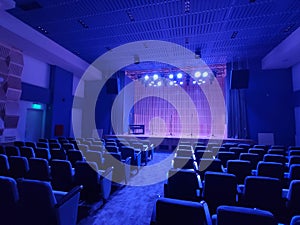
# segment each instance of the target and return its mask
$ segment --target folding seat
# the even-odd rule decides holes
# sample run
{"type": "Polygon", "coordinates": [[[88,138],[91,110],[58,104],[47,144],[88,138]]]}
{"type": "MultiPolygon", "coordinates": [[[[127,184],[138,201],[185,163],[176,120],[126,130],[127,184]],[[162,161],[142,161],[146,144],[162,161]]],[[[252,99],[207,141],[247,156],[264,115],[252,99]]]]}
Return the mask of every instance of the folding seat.
{"type": "Polygon", "coordinates": [[[248,153],[248,151],[251,147],[251,145],[249,144],[245,144],[241,143],[240,145],[239,143],[237,147],[246,149],[247,151],[248,153]]]}
{"type": "Polygon", "coordinates": [[[214,159],[214,156],[212,151],[208,150],[199,150],[195,151],[195,153],[196,161],[199,162],[202,158],[213,159],[214,159]]]}
{"type": "Polygon", "coordinates": [[[291,225],[300,225],[300,216],[296,216],[292,217],[290,224],[291,225]]]}
{"type": "Polygon", "coordinates": [[[267,153],[268,154],[283,155],[283,156],[287,154],[286,153],[284,149],[269,149],[267,153]]]}
{"type": "MultiPolygon", "coordinates": [[[[148,159],[148,148],[145,148],[143,144],[140,142],[132,142],[131,144],[131,148],[132,147],[136,150],[140,151],[141,155],[141,163],[144,163],[144,165],[147,165],[148,159]]],[[[190,148],[191,150],[191,147],[190,148]]]]}
{"type": "Polygon", "coordinates": [[[8,158],[6,155],[0,154],[0,176],[9,176],[10,174],[10,168],[8,158]]]}
{"type": "Polygon", "coordinates": [[[258,163],[257,168],[257,175],[259,176],[263,176],[268,177],[277,178],[282,181],[283,181],[284,175],[284,167],[282,164],[274,162],[262,162],[262,161],[258,163]]]}
{"type": "Polygon", "coordinates": [[[222,166],[225,168],[227,166],[227,162],[228,160],[232,160],[236,159],[235,153],[231,152],[227,152],[221,151],[223,152],[218,152],[217,157],[221,162],[222,166]]]}
{"type": "Polygon", "coordinates": [[[59,143],[49,143],[49,146],[50,150],[55,149],[62,149],[61,144],[59,143]]]}
{"type": "Polygon", "coordinates": [[[293,180],[300,180],[300,165],[298,164],[294,164],[290,166],[289,168],[288,179],[290,183],[293,180]]]}
{"type": "Polygon", "coordinates": [[[287,148],[285,146],[281,145],[271,145],[269,149],[280,149],[284,150],[287,148]]]}
{"type": "Polygon", "coordinates": [[[51,149],[50,152],[51,156],[51,160],[56,159],[66,160],[67,158],[67,156],[64,150],[58,149],[51,149]]]}
{"type": "Polygon", "coordinates": [[[251,165],[251,169],[253,169],[253,170],[257,168],[257,165],[260,160],[260,156],[258,154],[250,153],[241,153],[240,156],[240,158],[238,159],[242,160],[249,161],[251,165]]]}
{"type": "Polygon", "coordinates": [[[71,163],[67,160],[62,160],[55,159],[50,162],[51,167],[51,183],[54,190],[65,191],[70,191],[74,186],[74,171],[73,171],[71,163]]]}
{"type": "Polygon", "coordinates": [[[218,148],[222,147],[220,143],[218,143],[208,142],[207,145],[207,149],[205,150],[212,150],[213,147],[218,147],[218,148]]]}
{"type": "Polygon", "coordinates": [[[107,168],[104,172],[102,171],[98,171],[98,165],[94,162],[88,162],[78,161],[75,166],[75,183],[79,185],[83,185],[83,189],[81,193],[81,198],[89,202],[93,202],[98,201],[102,198],[105,201],[107,201],[110,195],[111,189],[111,183],[113,171],[112,167],[107,168]]]}
{"type": "Polygon", "coordinates": [[[87,145],[89,146],[92,145],[92,142],[90,141],[83,140],[85,141],[81,141],[80,144],[87,145]]]}
{"type": "Polygon", "coordinates": [[[194,153],[192,152],[194,151],[188,150],[177,150],[175,154],[177,154],[174,156],[183,157],[192,157],[194,153]]]}
{"type": "Polygon", "coordinates": [[[80,192],[82,188],[80,185],[74,188],[69,192],[53,192],[50,182],[22,179],[24,180],[18,180],[18,187],[20,199],[20,220],[23,222],[20,224],[41,225],[76,225],[78,207],[80,192]]]}
{"type": "Polygon", "coordinates": [[[217,159],[201,159],[199,164],[198,165],[198,172],[202,180],[204,179],[204,175],[206,171],[217,172],[224,172],[224,170],[221,163],[221,160],[217,159]]]}
{"type": "Polygon", "coordinates": [[[261,148],[250,148],[248,151],[248,153],[257,154],[259,155],[259,161],[263,160],[263,158],[265,154],[265,150],[261,148]]]}
{"type": "Polygon", "coordinates": [[[14,141],[14,146],[20,147],[25,146],[25,142],[23,141],[14,141]]]}
{"type": "Polygon", "coordinates": [[[66,139],[60,139],[59,142],[63,147],[64,144],[68,144],[70,142],[66,139]]]}
{"type": "Polygon", "coordinates": [[[49,139],[48,141],[49,145],[51,143],[59,143],[58,139],[49,139]]]}
{"type": "Polygon", "coordinates": [[[149,160],[152,160],[154,156],[154,153],[155,149],[153,144],[151,144],[149,140],[140,140],[140,141],[144,146],[144,147],[148,149],[148,156],[149,160]]]}
{"type": "Polygon", "coordinates": [[[25,146],[33,148],[34,151],[37,147],[35,142],[26,141],[25,144],[25,146]]]}
{"type": "Polygon", "coordinates": [[[294,155],[289,157],[288,167],[289,167],[294,164],[300,164],[300,155],[298,156],[299,155],[294,155]]]}
{"type": "Polygon", "coordinates": [[[245,185],[242,196],[241,200],[241,204],[247,207],[256,208],[269,211],[274,214],[277,219],[281,217],[281,215],[284,210],[284,205],[282,197],[282,185],[279,179],[275,178],[255,176],[248,176],[245,180],[245,185]]]}
{"type": "Polygon", "coordinates": [[[196,169],[198,168],[197,166],[197,162],[196,164],[195,158],[189,157],[177,157],[179,156],[175,157],[174,158],[172,161],[172,168],[177,169],[196,169]]]}
{"type": "MultiPolygon", "coordinates": [[[[73,144],[75,149],[79,150],[77,141],[75,140],[69,140],[69,143],[73,144]]],[[[93,144],[95,144],[94,141],[93,144]]]]}
{"type": "Polygon", "coordinates": [[[300,196],[300,180],[294,180],[292,181],[291,181],[287,195],[286,207],[287,209],[287,215],[288,221],[285,222],[289,222],[292,217],[298,215],[300,215],[300,206],[299,202],[300,196]]]}
{"type": "Polygon", "coordinates": [[[209,171],[205,173],[203,189],[202,197],[207,203],[209,207],[209,209],[211,213],[215,213],[216,210],[218,206],[223,205],[235,205],[238,203],[236,202],[237,196],[237,183],[236,176],[232,174],[213,172],[209,171]]]}
{"type": "Polygon", "coordinates": [[[267,155],[264,155],[263,161],[268,162],[275,162],[283,164],[281,165],[286,165],[287,161],[287,158],[285,156],[281,155],[269,154],[265,154],[267,155]]]}
{"type": "Polygon", "coordinates": [[[124,161],[123,158],[122,160],[121,153],[111,153],[107,154],[103,154],[104,162],[103,168],[106,169],[110,167],[113,167],[114,169],[113,176],[113,180],[111,180],[115,183],[120,183],[123,181],[127,184],[130,178],[131,157],[127,157],[124,161]]]}
{"type": "Polygon", "coordinates": [[[207,150],[207,146],[203,145],[197,145],[194,147],[194,151],[201,150],[207,150]]]}
{"type": "Polygon", "coordinates": [[[134,167],[131,169],[136,169],[138,174],[141,164],[141,151],[137,151],[133,148],[129,146],[122,146],[120,150],[121,152],[122,159],[126,159],[127,157],[131,157],[131,165],[134,167]]]}
{"type": "Polygon", "coordinates": [[[46,148],[36,148],[34,151],[36,158],[42,158],[47,160],[48,162],[51,158],[50,151],[46,148]]]}
{"type": "Polygon", "coordinates": [[[44,148],[49,149],[49,143],[47,142],[37,142],[36,145],[36,147],[40,148],[44,148]]]}
{"type": "Polygon", "coordinates": [[[238,159],[241,153],[247,153],[248,152],[247,149],[236,147],[232,147],[228,150],[231,152],[234,152],[237,159],[238,159]]]}
{"type": "Polygon", "coordinates": [[[78,150],[80,150],[83,154],[84,156],[85,152],[89,151],[88,150],[88,145],[78,144],[77,147],[78,145],[78,150]]]}
{"type": "Polygon", "coordinates": [[[16,225],[21,224],[16,220],[19,216],[18,211],[18,207],[19,195],[16,182],[13,178],[0,176],[0,200],[1,198],[0,205],[0,211],[1,225],[16,225]]]}
{"type": "Polygon", "coordinates": [[[105,148],[107,152],[112,153],[119,153],[119,147],[115,146],[106,146],[105,148]]]}
{"type": "Polygon", "coordinates": [[[249,161],[237,160],[229,160],[227,163],[227,173],[232,174],[234,174],[236,177],[237,183],[240,184],[244,184],[244,180],[246,177],[251,175],[251,171],[252,171],[251,165],[249,161]]]}
{"type": "Polygon", "coordinates": [[[75,149],[73,144],[69,143],[63,143],[62,145],[62,149],[66,151],[73,150],[75,149]]]}
{"type": "Polygon", "coordinates": [[[41,139],[38,139],[38,142],[48,143],[48,139],[43,138],[39,138],[41,139]]]}
{"type": "Polygon", "coordinates": [[[73,167],[74,167],[76,162],[79,161],[83,161],[84,159],[82,153],[78,150],[71,150],[67,151],[67,157],[70,162],[71,162],[72,166],[73,167]]]}
{"type": "Polygon", "coordinates": [[[213,216],[213,221],[215,216],[216,220],[216,225],[240,225],[238,224],[247,225],[278,225],[277,221],[272,213],[268,211],[257,209],[243,207],[233,206],[227,206],[223,205],[225,206],[219,206],[217,209],[217,214],[213,216]]]}
{"type": "Polygon", "coordinates": [[[84,156],[85,156],[86,160],[87,161],[91,162],[95,162],[96,163],[98,168],[100,169],[104,169],[103,168],[104,161],[102,153],[98,151],[87,151],[84,156]]]}
{"type": "Polygon", "coordinates": [[[50,181],[50,170],[48,162],[46,159],[36,158],[32,158],[28,160],[29,164],[29,168],[30,168],[28,173],[27,178],[36,180],[49,181],[50,181]]]}
{"type": "Polygon", "coordinates": [[[222,146],[223,147],[225,148],[225,151],[230,151],[228,150],[232,147],[238,147],[238,144],[236,143],[231,143],[227,142],[229,143],[223,143],[222,146]]]}
{"type": "Polygon", "coordinates": [[[33,149],[34,148],[30,147],[23,146],[19,148],[20,150],[20,155],[27,158],[27,159],[32,158],[36,157],[35,156],[35,154],[33,149]]]}
{"type": "Polygon", "coordinates": [[[195,171],[191,170],[184,170],[171,169],[170,171],[169,169],[167,183],[164,184],[164,197],[184,200],[193,201],[200,201],[201,197],[201,192],[202,186],[201,184],[200,177],[195,171]]]}
{"type": "Polygon", "coordinates": [[[224,147],[213,147],[209,150],[212,151],[212,152],[215,157],[218,153],[219,152],[226,152],[226,148],[224,147]]]}
{"type": "Polygon", "coordinates": [[[89,146],[88,150],[95,151],[97,151],[102,152],[103,150],[102,146],[98,145],[93,145],[93,144],[89,146]]]}
{"type": "Polygon", "coordinates": [[[10,167],[10,176],[12,176],[14,178],[22,178],[27,176],[29,170],[29,166],[27,158],[18,156],[10,156],[8,159],[10,167]]]}
{"type": "Polygon", "coordinates": [[[11,156],[20,156],[20,152],[18,147],[14,146],[5,146],[5,152],[8,157],[11,156]]]}
{"type": "Polygon", "coordinates": [[[290,150],[289,152],[289,156],[297,156],[295,155],[300,156],[300,150],[290,150]]]}
{"type": "Polygon", "coordinates": [[[177,147],[177,149],[184,150],[192,150],[192,146],[189,144],[179,144],[177,147]]]}
{"type": "Polygon", "coordinates": [[[289,151],[294,150],[300,150],[300,146],[289,146],[288,149],[289,151]]]}
{"type": "Polygon", "coordinates": [[[261,149],[263,149],[266,153],[267,151],[269,148],[269,146],[267,145],[254,145],[253,148],[258,149],[256,148],[261,149]]]}
{"type": "Polygon", "coordinates": [[[155,207],[152,213],[151,222],[152,225],[180,225],[184,224],[195,225],[211,225],[211,219],[207,204],[203,201],[199,202],[195,202],[183,200],[174,199],[166,198],[159,198],[156,202],[155,207]]]}

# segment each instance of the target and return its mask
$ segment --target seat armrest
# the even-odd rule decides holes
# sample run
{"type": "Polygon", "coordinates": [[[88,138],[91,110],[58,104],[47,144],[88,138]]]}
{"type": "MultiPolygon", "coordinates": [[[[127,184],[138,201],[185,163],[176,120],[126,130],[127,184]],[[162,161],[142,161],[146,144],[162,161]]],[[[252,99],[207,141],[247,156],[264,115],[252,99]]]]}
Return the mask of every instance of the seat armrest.
{"type": "Polygon", "coordinates": [[[255,176],[257,175],[257,170],[252,170],[251,173],[254,177],[255,176]]]}
{"type": "Polygon", "coordinates": [[[282,189],[282,199],[286,200],[288,196],[289,189],[282,189]]]}
{"type": "Polygon", "coordinates": [[[206,224],[208,225],[212,225],[212,222],[208,206],[206,202],[204,201],[199,202],[203,205],[204,212],[206,220],[206,224]]]}
{"type": "Polygon", "coordinates": [[[237,192],[239,195],[243,194],[245,186],[246,185],[241,184],[237,186],[237,192]]]}
{"type": "Polygon", "coordinates": [[[84,188],[83,187],[82,185],[78,186],[77,186],[70,190],[69,192],[59,199],[58,203],[55,206],[55,208],[58,208],[62,206],[63,205],[77,194],[81,192],[80,191],[84,188]]]}

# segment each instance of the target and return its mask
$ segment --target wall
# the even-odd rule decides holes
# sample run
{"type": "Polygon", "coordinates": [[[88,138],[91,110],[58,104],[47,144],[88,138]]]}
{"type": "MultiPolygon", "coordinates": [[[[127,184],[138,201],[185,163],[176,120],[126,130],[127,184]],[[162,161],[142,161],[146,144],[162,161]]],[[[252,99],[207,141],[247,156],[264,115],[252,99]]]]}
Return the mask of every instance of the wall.
{"type": "Polygon", "coordinates": [[[294,103],[295,109],[294,107],[295,119],[295,143],[296,145],[300,145],[300,63],[294,66],[293,65],[292,72],[293,82],[294,100],[295,100],[294,103]]]}
{"type": "Polygon", "coordinates": [[[294,144],[295,125],[295,121],[293,101],[292,77],[290,69],[272,70],[261,70],[260,65],[250,69],[249,83],[249,87],[246,91],[246,98],[248,121],[248,130],[249,138],[258,141],[258,133],[273,133],[274,135],[275,144],[288,146],[294,144]]]}

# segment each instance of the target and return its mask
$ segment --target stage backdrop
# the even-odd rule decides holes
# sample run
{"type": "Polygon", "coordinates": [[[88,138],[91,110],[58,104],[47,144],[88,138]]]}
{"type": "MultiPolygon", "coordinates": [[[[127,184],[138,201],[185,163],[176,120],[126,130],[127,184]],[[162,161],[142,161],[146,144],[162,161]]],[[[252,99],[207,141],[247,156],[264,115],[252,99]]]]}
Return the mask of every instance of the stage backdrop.
{"type": "MultiPolygon", "coordinates": [[[[145,125],[145,134],[148,135],[166,136],[206,137],[223,135],[226,130],[225,118],[220,119],[221,122],[217,124],[216,134],[212,134],[211,120],[212,120],[210,107],[207,98],[202,90],[203,85],[206,85],[208,95],[211,95],[212,105],[216,106],[216,101],[220,101],[220,99],[214,99],[214,90],[210,90],[210,86],[212,86],[209,81],[204,84],[198,85],[194,85],[191,79],[188,85],[185,83],[181,86],[173,86],[165,85],[153,87],[154,86],[143,86],[138,83],[135,84],[134,96],[136,103],[133,108],[133,122],[137,125],[145,125]],[[190,98],[191,101],[187,101],[187,97],[179,92],[180,87],[185,91],[190,98]],[[191,111],[192,106],[196,108],[196,115],[191,111]],[[161,97],[153,97],[153,95],[157,95],[161,97]],[[178,114],[182,111],[181,115],[178,114]]],[[[221,75],[219,72],[214,82],[219,82],[221,88],[224,96],[226,69],[223,68],[221,75]]],[[[225,102],[225,98],[221,100],[225,102]]]]}

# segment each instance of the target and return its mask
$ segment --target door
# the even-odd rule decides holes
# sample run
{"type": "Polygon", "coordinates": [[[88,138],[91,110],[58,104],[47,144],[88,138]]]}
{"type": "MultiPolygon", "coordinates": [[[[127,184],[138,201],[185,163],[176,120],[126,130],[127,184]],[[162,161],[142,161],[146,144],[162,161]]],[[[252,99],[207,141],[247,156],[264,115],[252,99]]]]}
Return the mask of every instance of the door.
{"type": "Polygon", "coordinates": [[[31,109],[27,109],[26,123],[25,138],[26,141],[38,141],[39,138],[43,138],[44,122],[44,111],[42,110],[31,109]]]}

